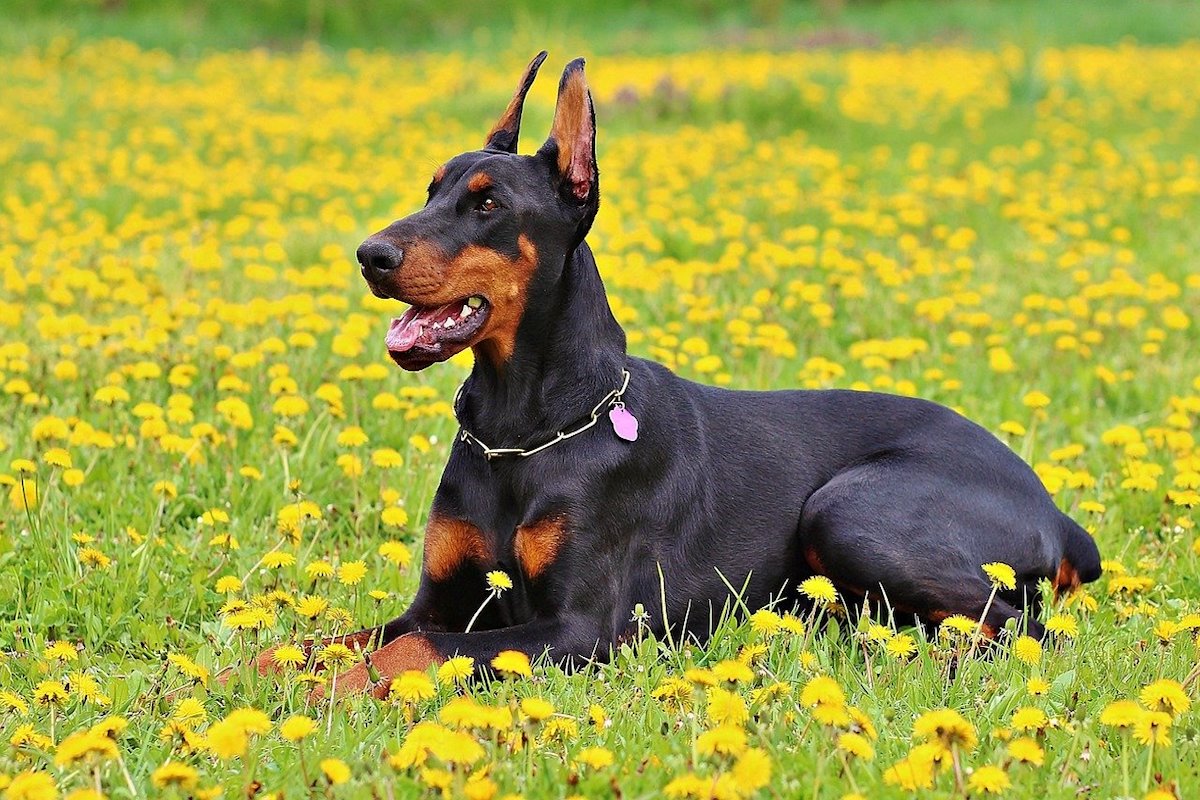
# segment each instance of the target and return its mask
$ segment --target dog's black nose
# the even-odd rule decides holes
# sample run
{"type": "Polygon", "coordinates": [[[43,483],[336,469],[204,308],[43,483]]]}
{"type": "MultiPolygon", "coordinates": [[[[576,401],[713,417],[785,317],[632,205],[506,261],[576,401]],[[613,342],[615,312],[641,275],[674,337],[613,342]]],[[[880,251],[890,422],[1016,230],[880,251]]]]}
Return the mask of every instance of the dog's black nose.
{"type": "Polygon", "coordinates": [[[385,240],[372,238],[364,242],[355,253],[364,272],[385,273],[394,270],[400,266],[404,257],[404,251],[399,247],[385,240]]]}

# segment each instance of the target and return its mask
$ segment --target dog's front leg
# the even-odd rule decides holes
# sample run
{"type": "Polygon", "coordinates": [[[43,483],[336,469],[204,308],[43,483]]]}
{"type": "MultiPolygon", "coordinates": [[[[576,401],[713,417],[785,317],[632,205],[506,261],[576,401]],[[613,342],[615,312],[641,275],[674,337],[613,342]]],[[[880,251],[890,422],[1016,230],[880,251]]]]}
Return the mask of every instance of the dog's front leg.
{"type": "MultiPolygon", "coordinates": [[[[516,650],[534,659],[546,652],[555,663],[567,666],[581,664],[594,658],[607,659],[613,637],[601,634],[601,626],[595,621],[581,617],[541,619],[507,628],[470,632],[412,632],[400,636],[370,655],[370,669],[365,662],[339,675],[334,690],[337,697],[368,691],[381,700],[387,695],[392,679],[407,670],[423,670],[458,655],[474,658],[477,671],[485,669],[501,651],[516,650]]],[[[322,686],[313,692],[315,700],[322,698],[327,692],[322,686]]]]}

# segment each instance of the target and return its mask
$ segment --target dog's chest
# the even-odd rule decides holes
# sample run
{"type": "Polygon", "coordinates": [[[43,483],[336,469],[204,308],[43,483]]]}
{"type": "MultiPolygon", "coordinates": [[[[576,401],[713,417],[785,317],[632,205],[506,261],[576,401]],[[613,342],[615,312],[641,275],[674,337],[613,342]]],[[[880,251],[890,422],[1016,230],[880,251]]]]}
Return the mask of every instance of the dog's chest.
{"type": "Polygon", "coordinates": [[[478,484],[469,490],[443,485],[438,491],[426,530],[424,549],[424,571],[434,581],[447,581],[467,571],[476,573],[501,570],[527,583],[540,581],[551,570],[571,538],[571,525],[562,503],[538,498],[535,502],[518,502],[508,493],[482,491],[478,484]]]}

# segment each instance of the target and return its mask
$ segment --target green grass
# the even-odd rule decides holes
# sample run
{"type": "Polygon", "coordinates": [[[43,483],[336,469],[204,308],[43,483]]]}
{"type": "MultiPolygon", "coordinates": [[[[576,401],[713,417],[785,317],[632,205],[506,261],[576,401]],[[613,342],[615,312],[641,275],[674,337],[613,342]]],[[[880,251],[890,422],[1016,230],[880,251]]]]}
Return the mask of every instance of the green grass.
{"type": "Polygon", "coordinates": [[[8,49],[46,42],[50,37],[117,37],[183,54],[230,47],[292,48],[311,39],[332,47],[380,49],[396,52],[441,51],[506,51],[513,40],[538,40],[548,47],[569,41],[595,54],[618,52],[668,53],[708,47],[780,49],[920,44],[930,42],[987,46],[1009,41],[1029,48],[1080,43],[1110,45],[1127,38],[1146,44],[1168,44],[1200,35],[1200,8],[1185,0],[1047,0],[941,0],[851,0],[847,2],[797,2],[793,0],[759,0],[741,5],[695,0],[665,4],[633,0],[552,4],[534,0],[494,3],[431,4],[417,0],[381,0],[371,3],[265,0],[231,3],[218,0],[103,3],[89,0],[11,0],[0,13],[0,47],[8,49]]]}
{"type": "MultiPolygon", "coordinates": [[[[1094,531],[1110,571],[1087,595],[1055,610],[1078,622],[1079,636],[1052,638],[1036,665],[1007,648],[964,659],[970,644],[904,629],[917,643],[912,658],[891,654],[853,619],[833,614],[807,620],[807,632],[766,635],[728,619],[704,646],[631,638],[609,663],[573,676],[539,665],[533,678],[470,688],[476,701],[508,709],[535,695],[553,703],[557,719],[478,735],[498,795],[658,797],[679,776],[729,774],[734,759],[697,752],[711,705],[697,688],[691,717],[653,697],[664,680],[765,647],[738,696],[779,683],[791,694],[758,702],[740,728],[773,765],[765,797],[909,797],[885,777],[913,749],[913,721],[930,710],[955,709],[978,731],[978,746],[959,752],[963,782],[988,764],[1005,769],[1013,797],[1141,797],[1157,786],[1185,798],[1200,779],[1197,709],[1177,714],[1166,745],[1151,749],[1099,720],[1106,706],[1165,678],[1196,700],[1200,558],[1189,486],[1200,481],[1200,318],[1197,137],[1200,135],[1193,4],[1099,4],[851,3],[832,21],[810,5],[692,6],[689,21],[640,4],[606,15],[596,3],[544,11],[489,5],[430,14],[414,3],[372,6],[407,20],[405,40],[381,18],[342,19],[349,5],[321,5],[320,48],[304,47],[305,9],[256,3],[181,6],[129,3],[114,11],[19,2],[5,6],[0,68],[0,272],[0,610],[0,784],[31,769],[51,776],[63,793],[99,782],[112,798],[192,793],[154,787],[152,776],[167,760],[194,766],[200,785],[242,797],[254,786],[288,796],[407,797],[426,795],[420,771],[386,766],[418,721],[432,720],[458,690],[446,685],[408,708],[361,699],[314,708],[296,677],[194,686],[168,657],[186,656],[213,672],[288,638],[380,623],[406,607],[418,583],[423,524],[456,426],[447,407],[465,367],[461,363],[401,374],[385,359],[380,340],[397,306],[366,298],[352,255],[364,235],[419,206],[436,165],[479,143],[529,55],[544,43],[555,51],[529,102],[522,150],[535,148],[551,122],[555,66],[584,51],[596,98],[604,201],[591,241],[634,354],[661,360],[686,377],[742,388],[857,387],[919,395],[962,409],[1034,464],[1062,507],[1094,531]],[[189,725],[201,737],[238,707],[265,711],[273,730],[252,736],[245,755],[226,758],[161,734],[178,709],[169,693],[198,699],[206,717],[189,725]],[[843,761],[835,744],[848,725],[823,725],[798,698],[816,676],[830,676],[878,731],[874,761],[843,761]],[[352,619],[305,620],[283,604],[264,630],[234,631],[226,602],[260,602],[273,591],[322,596],[352,619]],[[54,745],[113,714],[128,719],[116,759],[57,764],[54,745]],[[1027,733],[1045,749],[1044,765],[1012,763],[1013,711],[1038,707],[1050,722],[1027,733]],[[794,48],[829,27],[921,48],[794,48]],[[307,564],[365,562],[360,585],[307,575],[307,564]],[[292,505],[308,499],[321,510],[294,542],[278,532],[292,505]],[[278,735],[279,722],[310,713],[319,727],[300,749],[278,735]],[[353,776],[337,787],[316,776],[321,758],[345,760],[353,776]],[[61,708],[36,703],[43,681],[62,681],[72,692],[61,708]],[[390,538],[406,543],[414,560],[402,570],[376,552],[390,538]],[[587,746],[611,750],[616,764],[595,770],[574,763],[587,746]],[[378,448],[397,449],[404,466],[385,470],[370,461],[378,448]],[[36,508],[21,510],[21,475],[40,490],[36,508]],[[371,437],[364,447],[337,443],[351,425],[371,437]],[[303,397],[308,410],[289,417],[279,398],[303,397]],[[294,554],[295,564],[263,566],[269,552],[294,554]],[[240,397],[252,419],[242,428],[229,402],[240,397]],[[408,522],[388,525],[382,511],[400,505],[408,522]],[[83,481],[52,460],[64,448],[83,481]],[[217,592],[222,576],[244,579],[243,589],[217,592]],[[45,651],[67,641],[76,660],[45,651]],[[91,547],[112,563],[88,562],[91,547]]],[[[951,768],[921,797],[961,797],[951,768]]]]}

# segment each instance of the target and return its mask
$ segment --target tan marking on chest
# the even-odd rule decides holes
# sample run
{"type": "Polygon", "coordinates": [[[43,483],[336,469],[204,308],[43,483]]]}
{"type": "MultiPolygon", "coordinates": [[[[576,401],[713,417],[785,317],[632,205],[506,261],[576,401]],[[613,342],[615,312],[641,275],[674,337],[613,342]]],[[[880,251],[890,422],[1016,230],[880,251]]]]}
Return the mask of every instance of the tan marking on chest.
{"type": "Polygon", "coordinates": [[[553,515],[517,528],[514,544],[514,553],[525,575],[532,579],[538,578],[556,559],[560,550],[567,538],[567,521],[563,515],[553,515]]]}
{"type": "Polygon", "coordinates": [[[427,524],[424,545],[424,571],[433,580],[443,580],[451,575],[467,561],[483,564],[490,556],[488,543],[480,530],[469,522],[434,513],[427,524]]]}

